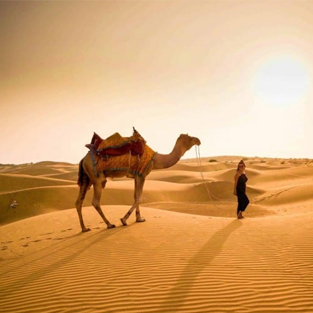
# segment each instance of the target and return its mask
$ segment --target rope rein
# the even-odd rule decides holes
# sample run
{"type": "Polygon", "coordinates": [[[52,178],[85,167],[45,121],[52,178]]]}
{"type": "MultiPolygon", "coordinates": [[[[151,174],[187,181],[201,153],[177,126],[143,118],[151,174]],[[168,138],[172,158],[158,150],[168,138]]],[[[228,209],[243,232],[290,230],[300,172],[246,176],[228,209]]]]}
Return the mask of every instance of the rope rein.
{"type": "Polygon", "coordinates": [[[203,173],[202,169],[201,171],[202,166],[200,152],[200,148],[199,146],[195,146],[197,162],[198,163],[199,171],[201,177],[208,194],[211,201],[216,208],[218,208],[220,207],[216,204],[214,202],[213,198],[214,198],[219,201],[228,202],[233,204],[234,202],[233,200],[221,199],[216,196],[213,194],[211,192],[208,187],[207,181],[205,179],[203,173]]]}

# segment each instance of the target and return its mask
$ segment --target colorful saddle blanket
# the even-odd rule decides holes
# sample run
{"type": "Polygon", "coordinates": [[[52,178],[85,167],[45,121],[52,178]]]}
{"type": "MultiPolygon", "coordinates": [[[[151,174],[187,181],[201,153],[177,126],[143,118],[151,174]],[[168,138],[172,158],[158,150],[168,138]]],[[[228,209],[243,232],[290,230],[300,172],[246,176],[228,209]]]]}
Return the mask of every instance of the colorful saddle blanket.
{"type": "Polygon", "coordinates": [[[130,151],[132,155],[142,155],[144,151],[145,141],[135,129],[133,136],[129,137],[122,137],[118,132],[109,137],[103,140],[98,134],[94,133],[90,144],[86,145],[90,150],[95,150],[97,155],[102,156],[114,156],[128,154],[130,151]]]}
{"type": "Polygon", "coordinates": [[[148,146],[142,136],[134,129],[133,137],[122,137],[118,132],[103,140],[100,136],[95,133],[92,138],[91,143],[86,145],[90,150],[94,165],[95,173],[98,173],[102,171],[107,171],[111,172],[120,171],[127,172],[127,177],[141,176],[151,167],[153,159],[156,153],[148,146]]]}

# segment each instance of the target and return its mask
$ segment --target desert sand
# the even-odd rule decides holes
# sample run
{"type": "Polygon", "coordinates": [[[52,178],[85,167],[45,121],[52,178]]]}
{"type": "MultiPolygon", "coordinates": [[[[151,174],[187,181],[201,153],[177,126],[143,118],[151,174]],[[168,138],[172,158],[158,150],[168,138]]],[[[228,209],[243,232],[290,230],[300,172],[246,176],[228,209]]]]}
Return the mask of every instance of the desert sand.
{"type": "Polygon", "coordinates": [[[142,216],[146,219],[146,223],[135,223],[134,213],[128,220],[129,226],[122,226],[120,220],[132,204],[133,190],[133,181],[126,178],[109,181],[102,195],[102,208],[107,218],[117,227],[109,230],[91,205],[92,189],[88,194],[84,203],[83,214],[86,226],[91,228],[90,232],[82,233],[74,204],[78,193],[77,180],[77,164],[46,162],[18,165],[0,165],[0,311],[4,313],[111,312],[235,312],[240,313],[263,312],[313,312],[313,161],[303,159],[244,158],[248,177],[247,192],[251,202],[247,209],[243,220],[236,219],[236,198],[232,193],[236,165],[241,157],[227,156],[182,160],[172,168],[151,172],[146,181],[141,207],[142,216]],[[9,208],[14,199],[19,204],[16,208],[9,208]]]}

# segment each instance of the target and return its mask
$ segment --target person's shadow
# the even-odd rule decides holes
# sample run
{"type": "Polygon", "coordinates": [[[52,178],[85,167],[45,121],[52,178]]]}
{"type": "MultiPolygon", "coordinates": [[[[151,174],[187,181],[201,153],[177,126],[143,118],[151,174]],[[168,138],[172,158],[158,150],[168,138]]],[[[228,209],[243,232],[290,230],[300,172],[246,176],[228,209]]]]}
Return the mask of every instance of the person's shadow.
{"type": "Polygon", "coordinates": [[[229,236],[233,232],[243,225],[240,220],[234,220],[222,229],[216,232],[200,250],[191,258],[178,279],[174,286],[171,290],[166,298],[160,306],[157,312],[180,312],[180,308],[184,306],[184,302],[196,280],[198,276],[204,269],[208,267],[211,263],[220,253],[224,244],[229,236]]]}

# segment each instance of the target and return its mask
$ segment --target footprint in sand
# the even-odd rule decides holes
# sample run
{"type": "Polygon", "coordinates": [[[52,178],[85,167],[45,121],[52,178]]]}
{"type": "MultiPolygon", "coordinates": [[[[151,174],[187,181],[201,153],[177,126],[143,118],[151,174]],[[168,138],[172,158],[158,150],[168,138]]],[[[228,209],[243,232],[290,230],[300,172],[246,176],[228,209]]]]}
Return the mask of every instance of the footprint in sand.
{"type": "Polygon", "coordinates": [[[20,240],[25,240],[31,238],[29,237],[24,237],[26,238],[22,237],[24,238],[20,238],[20,240]]]}
{"type": "Polygon", "coordinates": [[[65,230],[60,231],[63,232],[64,232],[72,230],[72,228],[69,228],[65,230]]]}

